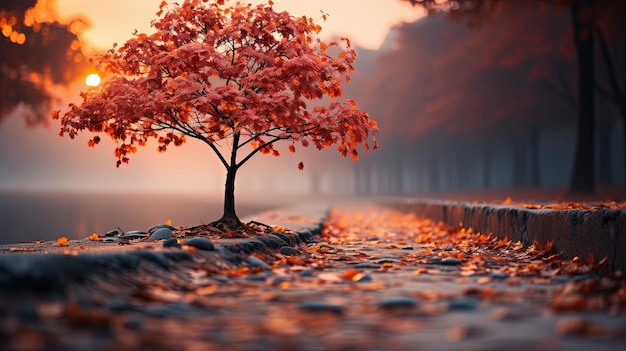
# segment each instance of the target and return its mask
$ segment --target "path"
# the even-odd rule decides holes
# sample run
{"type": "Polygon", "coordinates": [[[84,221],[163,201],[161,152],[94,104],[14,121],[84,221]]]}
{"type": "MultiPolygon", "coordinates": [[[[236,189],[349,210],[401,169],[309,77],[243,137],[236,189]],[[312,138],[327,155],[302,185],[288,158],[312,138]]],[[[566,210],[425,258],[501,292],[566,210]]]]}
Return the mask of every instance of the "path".
{"type": "Polygon", "coordinates": [[[318,242],[280,253],[252,254],[251,258],[234,255],[214,261],[208,253],[194,252],[193,260],[165,270],[157,264],[143,266],[136,272],[118,272],[96,277],[87,284],[72,286],[59,295],[49,296],[32,292],[0,296],[0,336],[5,348],[56,349],[220,350],[577,350],[622,350],[626,340],[626,283],[623,276],[601,276],[601,266],[584,260],[564,261],[549,246],[526,249],[520,245],[459,228],[448,228],[414,216],[371,205],[335,207],[318,242]]]}

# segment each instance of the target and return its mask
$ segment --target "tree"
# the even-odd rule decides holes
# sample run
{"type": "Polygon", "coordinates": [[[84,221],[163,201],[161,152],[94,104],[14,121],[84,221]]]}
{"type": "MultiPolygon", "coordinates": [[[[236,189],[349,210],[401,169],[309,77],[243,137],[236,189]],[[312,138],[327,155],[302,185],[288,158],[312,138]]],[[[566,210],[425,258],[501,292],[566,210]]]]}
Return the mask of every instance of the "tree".
{"type": "MultiPolygon", "coordinates": [[[[577,101],[577,132],[575,158],[570,180],[570,192],[576,192],[591,193],[595,191],[595,128],[594,117],[595,95],[594,58],[594,39],[601,34],[599,22],[600,9],[605,8],[614,9],[613,13],[623,13],[624,2],[620,0],[607,0],[603,1],[587,0],[536,0],[537,3],[553,6],[566,7],[570,10],[571,25],[577,60],[578,88],[577,101]]],[[[429,13],[449,12],[453,17],[462,18],[470,18],[470,24],[480,23],[493,16],[505,5],[509,5],[514,1],[492,0],[403,0],[409,2],[413,5],[419,5],[427,9],[429,13]]]]}
{"type": "Polygon", "coordinates": [[[64,84],[73,80],[87,69],[87,62],[83,58],[83,54],[77,36],[80,20],[76,20],[66,24],[58,23],[54,8],[54,2],[43,0],[3,0],[0,6],[0,29],[2,33],[0,40],[0,107],[0,121],[12,113],[20,104],[30,107],[24,116],[28,124],[40,123],[46,121],[53,98],[48,88],[53,84],[64,84]]]}
{"type": "MultiPolygon", "coordinates": [[[[98,68],[108,75],[101,87],[83,92],[81,105],[70,104],[70,108],[61,118],[61,134],[73,138],[82,130],[109,135],[117,144],[115,151],[118,166],[129,161],[129,156],[150,139],[157,140],[159,151],[165,151],[171,145],[180,146],[189,138],[201,140],[215,153],[225,168],[226,176],[223,217],[214,223],[235,229],[241,225],[235,211],[235,178],[238,170],[257,153],[279,155],[275,142],[289,140],[289,150],[294,153],[296,144],[306,147],[311,144],[320,149],[335,145],[342,156],[351,155],[354,161],[358,159],[357,145],[361,144],[368,151],[370,139],[375,144],[376,123],[351,100],[340,101],[342,77],[348,82],[356,57],[348,39],[326,43],[316,37],[322,28],[310,18],[292,16],[286,12],[275,12],[270,1],[264,5],[236,4],[228,7],[225,1],[187,0],[181,5],[169,5],[163,0],[153,26],[156,30],[153,34],[136,33],[127,42],[95,60],[98,68]],[[307,103],[325,97],[334,98],[328,106],[307,107],[307,103]]],[[[89,146],[97,145],[101,138],[97,134],[88,142],[89,146]]],[[[57,110],[52,118],[60,118],[57,110]]]]}

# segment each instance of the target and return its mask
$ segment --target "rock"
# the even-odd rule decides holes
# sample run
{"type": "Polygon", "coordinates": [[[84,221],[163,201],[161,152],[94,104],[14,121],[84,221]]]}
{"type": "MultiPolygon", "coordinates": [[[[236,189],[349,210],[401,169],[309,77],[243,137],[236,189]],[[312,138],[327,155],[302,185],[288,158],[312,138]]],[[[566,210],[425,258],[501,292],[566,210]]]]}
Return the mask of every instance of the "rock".
{"type": "Polygon", "coordinates": [[[175,230],[176,230],[176,228],[170,225],[164,224],[160,224],[151,227],[148,229],[148,233],[151,234],[157,230],[164,228],[166,228],[172,231],[175,230]]]}
{"type": "Polygon", "coordinates": [[[377,269],[381,267],[381,265],[380,264],[365,262],[358,262],[353,265],[354,268],[368,269],[377,269]]]}
{"type": "Polygon", "coordinates": [[[124,311],[129,311],[134,309],[133,305],[127,301],[123,299],[113,299],[107,306],[108,310],[117,312],[124,311]]]}
{"type": "Polygon", "coordinates": [[[438,264],[442,262],[442,259],[439,257],[429,257],[424,259],[425,262],[431,264],[438,264]]]}
{"type": "Polygon", "coordinates": [[[474,311],[477,307],[477,302],[476,300],[472,298],[463,297],[461,298],[457,298],[451,301],[448,307],[449,311],[474,311]]]}
{"type": "Polygon", "coordinates": [[[391,263],[396,263],[401,261],[401,259],[395,256],[381,256],[377,257],[372,257],[368,259],[378,264],[391,263]]]}
{"type": "Polygon", "coordinates": [[[507,274],[500,272],[492,272],[488,275],[490,278],[497,279],[501,280],[506,279],[509,277],[507,274]]]}
{"type": "Polygon", "coordinates": [[[202,237],[196,237],[185,241],[183,245],[191,246],[198,249],[203,250],[210,251],[214,251],[215,249],[213,242],[210,239],[202,237]]]}
{"type": "Polygon", "coordinates": [[[314,277],[313,272],[314,272],[313,269],[308,268],[303,270],[302,270],[299,275],[301,277],[305,277],[309,278],[310,277],[314,277]]]}
{"type": "Polygon", "coordinates": [[[262,260],[258,258],[253,256],[249,256],[247,260],[250,265],[257,267],[261,267],[265,269],[271,269],[271,267],[266,263],[262,260]]]}
{"type": "Polygon", "coordinates": [[[299,254],[298,250],[292,247],[288,246],[284,246],[280,248],[280,252],[284,255],[289,256],[294,256],[299,254]]]}
{"type": "Polygon", "coordinates": [[[448,257],[441,260],[440,264],[450,266],[454,266],[461,265],[463,261],[457,258],[448,257]]]}
{"type": "Polygon", "coordinates": [[[180,248],[181,246],[176,238],[169,238],[171,239],[167,239],[163,244],[163,247],[171,247],[180,248]]]}
{"type": "Polygon", "coordinates": [[[565,276],[555,276],[551,278],[551,282],[556,283],[568,283],[572,281],[573,279],[569,277],[565,276]]]}
{"type": "Polygon", "coordinates": [[[414,298],[406,296],[395,296],[397,297],[392,297],[381,300],[377,303],[378,307],[383,308],[410,308],[415,306],[418,304],[418,300],[414,298]]]}
{"type": "Polygon", "coordinates": [[[262,274],[258,275],[245,276],[244,280],[251,281],[255,281],[264,282],[267,280],[267,276],[262,274]]]}
{"type": "Polygon", "coordinates": [[[161,228],[152,232],[152,233],[148,239],[148,241],[164,240],[169,239],[173,237],[172,231],[170,229],[166,228],[161,228]]]}
{"type": "Polygon", "coordinates": [[[312,312],[329,312],[335,314],[340,315],[344,313],[344,309],[342,305],[333,304],[321,301],[307,301],[300,304],[299,307],[300,310],[312,312]]]}
{"type": "Polygon", "coordinates": [[[120,230],[116,229],[112,230],[111,230],[105,233],[105,236],[108,237],[116,236],[122,234],[122,232],[120,230]]]}
{"type": "Polygon", "coordinates": [[[126,232],[119,236],[120,239],[125,240],[141,239],[147,237],[147,233],[143,231],[135,230],[127,232],[126,232]]]}

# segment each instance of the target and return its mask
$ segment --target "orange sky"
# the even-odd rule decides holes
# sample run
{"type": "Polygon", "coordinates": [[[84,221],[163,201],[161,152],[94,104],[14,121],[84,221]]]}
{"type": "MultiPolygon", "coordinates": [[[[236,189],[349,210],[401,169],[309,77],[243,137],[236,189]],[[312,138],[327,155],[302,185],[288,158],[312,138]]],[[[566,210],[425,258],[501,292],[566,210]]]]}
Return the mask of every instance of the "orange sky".
{"type": "MultiPolygon", "coordinates": [[[[389,29],[401,21],[413,21],[420,16],[419,11],[398,0],[318,0],[314,1],[298,0],[274,0],[274,7],[279,10],[285,10],[296,16],[304,15],[321,20],[322,10],[330,15],[322,25],[323,29],[322,35],[325,39],[338,35],[346,35],[357,45],[371,49],[377,49],[384,40],[389,29]]],[[[80,15],[88,18],[93,26],[85,32],[85,39],[93,45],[102,49],[108,49],[115,42],[121,43],[130,37],[131,33],[136,29],[142,32],[150,31],[149,23],[154,17],[161,0],[58,0],[58,8],[62,16],[69,18],[80,15]]],[[[251,3],[264,3],[267,1],[250,0],[251,3]]]]}

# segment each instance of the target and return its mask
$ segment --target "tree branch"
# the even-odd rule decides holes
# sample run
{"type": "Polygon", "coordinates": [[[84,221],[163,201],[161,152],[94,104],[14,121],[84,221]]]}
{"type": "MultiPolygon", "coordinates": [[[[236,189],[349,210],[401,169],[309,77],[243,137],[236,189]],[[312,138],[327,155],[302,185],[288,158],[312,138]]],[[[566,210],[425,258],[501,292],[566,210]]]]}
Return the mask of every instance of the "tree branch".
{"type": "Polygon", "coordinates": [[[289,139],[289,137],[279,138],[281,137],[277,137],[272,140],[260,146],[259,146],[252,151],[243,159],[235,166],[239,168],[253,156],[261,150],[266,147],[278,141],[283,140],[289,139]]]}

